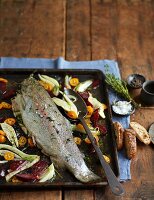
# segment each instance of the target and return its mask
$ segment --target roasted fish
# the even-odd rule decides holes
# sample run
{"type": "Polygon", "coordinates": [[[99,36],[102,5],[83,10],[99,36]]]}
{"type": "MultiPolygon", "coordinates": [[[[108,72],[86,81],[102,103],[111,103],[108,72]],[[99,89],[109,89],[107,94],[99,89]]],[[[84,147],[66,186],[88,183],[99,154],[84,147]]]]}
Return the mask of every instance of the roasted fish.
{"type": "Polygon", "coordinates": [[[12,101],[13,112],[20,112],[23,122],[29,133],[34,137],[37,144],[39,148],[41,148],[43,153],[49,156],[53,162],[55,166],[67,168],[71,172],[72,172],[77,179],[82,182],[92,182],[100,178],[90,170],[89,170],[84,161],[83,156],[74,141],[73,138],[70,122],[63,116],[45,89],[41,86],[37,80],[32,77],[24,80],[21,85],[21,91],[12,101]]]}

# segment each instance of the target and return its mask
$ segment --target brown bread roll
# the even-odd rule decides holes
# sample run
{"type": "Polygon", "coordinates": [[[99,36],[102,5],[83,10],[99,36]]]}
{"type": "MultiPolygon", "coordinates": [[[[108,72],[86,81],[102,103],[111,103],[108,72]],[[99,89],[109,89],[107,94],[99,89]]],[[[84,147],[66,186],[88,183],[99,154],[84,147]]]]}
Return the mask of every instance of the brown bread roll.
{"type": "Polygon", "coordinates": [[[113,122],[115,131],[116,137],[116,141],[118,151],[119,150],[121,150],[123,146],[124,141],[123,137],[124,139],[124,130],[122,126],[119,122],[115,122],[114,123],[113,122]]]}
{"type": "Polygon", "coordinates": [[[137,150],[136,138],[136,134],[134,130],[130,129],[125,129],[124,134],[124,144],[125,142],[126,153],[128,158],[131,159],[134,157],[135,157],[137,150]]]}

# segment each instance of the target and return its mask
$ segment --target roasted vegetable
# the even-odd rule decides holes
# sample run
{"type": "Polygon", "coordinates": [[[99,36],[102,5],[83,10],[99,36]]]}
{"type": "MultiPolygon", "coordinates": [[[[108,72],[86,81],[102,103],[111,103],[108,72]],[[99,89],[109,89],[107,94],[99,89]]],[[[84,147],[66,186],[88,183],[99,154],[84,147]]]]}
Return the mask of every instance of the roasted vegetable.
{"type": "Polygon", "coordinates": [[[4,153],[4,159],[8,161],[13,160],[14,160],[14,156],[15,157],[13,152],[7,151],[4,153]]]}
{"type": "Polygon", "coordinates": [[[16,120],[15,118],[7,118],[4,122],[11,126],[15,124],[16,120]]]}
{"type": "Polygon", "coordinates": [[[70,85],[74,87],[78,85],[79,83],[79,79],[77,78],[71,78],[69,81],[70,85]]]}
{"type": "Polygon", "coordinates": [[[98,111],[99,115],[103,118],[105,118],[104,109],[105,108],[104,104],[103,104],[97,100],[97,99],[93,97],[91,93],[89,93],[89,97],[88,100],[93,106],[94,110],[98,109],[98,111]]]}
{"type": "Polygon", "coordinates": [[[6,141],[6,137],[4,135],[0,135],[0,143],[5,143],[6,141]]]}
{"type": "Polygon", "coordinates": [[[19,146],[17,136],[15,131],[13,127],[8,124],[4,122],[5,123],[1,123],[1,126],[3,130],[6,134],[6,136],[10,142],[11,142],[13,146],[18,147],[19,146]]]}
{"type": "Polygon", "coordinates": [[[82,82],[78,84],[75,88],[75,91],[78,92],[85,92],[83,91],[87,90],[87,88],[91,85],[93,81],[92,80],[88,80],[83,82],[82,82]]]}
{"type": "Polygon", "coordinates": [[[42,81],[51,85],[51,88],[54,88],[52,90],[54,95],[57,96],[58,96],[59,92],[60,85],[59,84],[57,80],[53,78],[46,75],[40,75],[39,73],[38,77],[39,75],[40,80],[42,80],[42,81]]]}
{"type": "Polygon", "coordinates": [[[44,174],[40,177],[39,183],[40,182],[44,182],[48,180],[50,180],[54,177],[55,171],[53,163],[45,170],[44,174]]]}

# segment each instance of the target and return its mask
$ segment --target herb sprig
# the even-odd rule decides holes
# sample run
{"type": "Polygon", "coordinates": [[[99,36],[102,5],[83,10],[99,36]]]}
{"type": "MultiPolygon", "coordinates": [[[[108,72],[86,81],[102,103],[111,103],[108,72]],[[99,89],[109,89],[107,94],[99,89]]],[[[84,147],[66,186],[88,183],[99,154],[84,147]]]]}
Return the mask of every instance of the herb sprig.
{"type": "Polygon", "coordinates": [[[130,95],[126,85],[126,82],[118,78],[116,78],[114,74],[110,74],[108,68],[109,70],[109,66],[107,65],[105,65],[106,73],[105,72],[106,77],[105,81],[108,85],[112,87],[112,89],[118,93],[120,95],[129,101],[133,102],[132,103],[135,107],[136,108],[140,107],[139,106],[130,95]]]}

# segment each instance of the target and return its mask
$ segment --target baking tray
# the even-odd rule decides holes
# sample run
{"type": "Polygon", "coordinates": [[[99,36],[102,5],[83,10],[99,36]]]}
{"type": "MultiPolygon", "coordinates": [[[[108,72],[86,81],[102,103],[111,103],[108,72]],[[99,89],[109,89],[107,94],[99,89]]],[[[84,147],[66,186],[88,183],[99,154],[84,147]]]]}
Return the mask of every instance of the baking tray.
{"type": "MultiPolygon", "coordinates": [[[[112,118],[110,106],[109,101],[108,92],[105,81],[105,75],[99,70],[77,70],[73,69],[67,70],[43,69],[4,69],[0,71],[0,77],[6,78],[9,82],[13,83],[16,82],[20,84],[24,79],[28,77],[32,74],[36,75],[37,74],[45,74],[54,78],[60,81],[64,80],[65,75],[70,75],[78,77],[82,81],[89,80],[87,79],[99,80],[100,84],[98,88],[95,89],[94,96],[99,100],[107,105],[109,107],[105,111],[106,118],[101,122],[105,124],[107,129],[107,133],[104,137],[102,134],[102,152],[110,157],[111,160],[110,165],[113,171],[117,178],[119,178],[119,168],[118,163],[117,152],[115,142],[115,136],[112,123],[112,118]]],[[[35,188],[58,188],[62,187],[77,188],[84,188],[99,187],[105,185],[107,185],[107,181],[101,166],[97,157],[95,153],[89,153],[88,149],[88,159],[90,156],[90,162],[85,160],[87,164],[94,172],[102,177],[102,181],[91,183],[82,183],[77,180],[70,172],[66,170],[58,171],[60,175],[56,175],[55,181],[51,182],[38,183],[36,182],[30,182],[14,183],[10,182],[8,183],[4,181],[0,180],[0,188],[26,189],[26,188],[30,189],[35,188]]],[[[87,150],[81,147],[79,147],[84,154],[87,155],[87,150]]],[[[36,148],[33,153],[41,154],[40,150],[36,148]]],[[[8,113],[0,112],[0,117],[3,117],[3,115],[7,115],[8,113]]],[[[18,125],[13,128],[18,129],[18,125]]],[[[12,114],[9,112],[9,116],[12,114]]]]}

